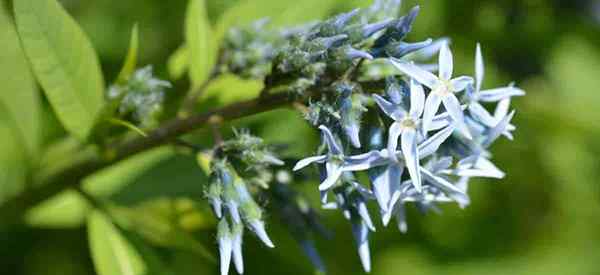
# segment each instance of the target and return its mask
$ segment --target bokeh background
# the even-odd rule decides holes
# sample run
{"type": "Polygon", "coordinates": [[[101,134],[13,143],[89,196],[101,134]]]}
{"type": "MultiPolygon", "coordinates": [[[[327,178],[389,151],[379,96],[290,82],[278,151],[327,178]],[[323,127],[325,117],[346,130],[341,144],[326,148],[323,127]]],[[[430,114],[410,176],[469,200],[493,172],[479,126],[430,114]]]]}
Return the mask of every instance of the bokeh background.
{"type": "MultiPolygon", "coordinates": [[[[471,189],[472,205],[462,211],[455,205],[442,206],[443,213],[423,216],[414,209],[409,210],[409,232],[403,236],[394,226],[379,229],[372,237],[373,274],[600,274],[600,121],[600,0],[497,0],[407,1],[403,2],[403,12],[416,4],[421,5],[421,11],[409,40],[446,36],[451,38],[457,72],[473,74],[475,42],[482,43],[486,67],[484,87],[491,88],[515,81],[528,95],[515,100],[517,133],[513,143],[502,139],[493,149],[497,164],[508,173],[504,180],[481,180],[473,183],[471,189]]],[[[153,213],[178,230],[185,230],[196,240],[194,249],[184,249],[159,237],[153,247],[164,262],[178,274],[217,274],[218,266],[205,252],[216,257],[214,222],[202,197],[202,185],[206,178],[196,166],[193,156],[175,155],[170,148],[159,148],[86,180],[85,185],[90,193],[129,207],[141,215],[153,213]]],[[[99,54],[106,80],[117,75],[128,46],[131,27],[136,22],[140,25],[141,64],[152,64],[161,77],[171,79],[167,61],[183,42],[183,25],[187,0],[62,0],[63,4],[85,30],[99,54]]],[[[65,192],[27,213],[28,224],[0,234],[0,274],[46,275],[95,274],[88,246],[85,219],[91,207],[74,192],[65,192]]],[[[247,237],[244,249],[247,274],[314,274],[313,268],[275,216],[268,216],[268,230],[277,245],[276,249],[266,249],[252,237],[247,237]]],[[[283,154],[291,159],[306,155],[317,143],[317,133],[308,127],[294,111],[281,110],[235,122],[232,126],[246,126],[272,143],[292,144],[283,154]]],[[[338,212],[322,212],[322,221],[336,234],[329,240],[317,237],[317,244],[331,274],[363,274],[354,246],[349,225],[338,212]]],[[[305,8],[295,7],[295,1],[273,1],[273,5],[253,7],[255,13],[271,16],[276,24],[283,25],[368,5],[369,1],[349,0],[327,1],[322,5],[305,8]]],[[[49,146],[58,142],[65,134],[46,103],[42,114],[43,144],[49,146]]],[[[241,83],[234,79],[224,79],[212,88],[212,94],[233,93],[221,102],[244,98],[244,89],[256,89],[249,83],[241,83]]],[[[216,24],[225,10],[236,4],[237,0],[208,0],[211,23],[216,24]]],[[[318,205],[315,182],[297,184],[298,188],[318,205]]],[[[186,77],[175,80],[174,96],[187,87],[186,77]]],[[[142,226],[153,232],[153,223],[142,226]]]]}

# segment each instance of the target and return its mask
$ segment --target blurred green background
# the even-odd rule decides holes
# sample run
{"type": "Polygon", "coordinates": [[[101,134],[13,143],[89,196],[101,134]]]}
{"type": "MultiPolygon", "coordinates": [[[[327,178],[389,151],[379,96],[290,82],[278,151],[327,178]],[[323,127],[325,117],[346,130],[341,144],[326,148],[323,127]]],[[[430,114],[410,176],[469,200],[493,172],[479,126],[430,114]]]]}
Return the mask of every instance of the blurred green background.
{"type": "MultiPolygon", "coordinates": [[[[404,236],[393,226],[378,229],[371,241],[374,274],[600,274],[600,156],[600,1],[571,0],[444,1],[440,0],[403,2],[403,12],[416,4],[421,5],[421,12],[408,39],[413,41],[444,36],[451,37],[457,72],[473,74],[475,42],[481,42],[486,63],[485,89],[515,81],[528,95],[514,100],[517,130],[514,142],[502,140],[493,148],[497,165],[507,172],[505,180],[479,180],[471,186],[472,205],[463,211],[455,205],[444,205],[442,215],[430,214],[422,217],[415,209],[409,209],[409,232],[404,236]]],[[[188,231],[197,245],[216,255],[214,223],[202,198],[202,184],[205,179],[192,156],[176,155],[168,148],[160,148],[144,154],[86,180],[85,187],[92,194],[132,208],[135,216],[154,212],[179,230],[188,231]]],[[[183,25],[187,0],[64,0],[60,1],[82,26],[98,52],[106,79],[115,79],[128,46],[131,27],[136,21],[140,26],[141,64],[152,64],[160,76],[169,79],[167,59],[183,42],[183,25]]],[[[28,213],[28,224],[0,234],[0,274],[46,275],[95,274],[89,250],[84,219],[89,212],[88,204],[74,192],[66,192],[28,213]]],[[[271,250],[265,248],[252,237],[246,237],[244,249],[247,274],[312,274],[313,270],[298,246],[272,214],[268,219],[268,230],[277,246],[271,250]]],[[[233,125],[251,127],[256,134],[274,143],[292,143],[291,150],[283,151],[286,157],[297,158],[310,152],[317,143],[317,136],[294,111],[281,110],[238,121],[233,125]]],[[[330,241],[317,237],[317,244],[331,274],[363,274],[354,246],[349,225],[337,211],[323,212],[323,222],[336,234],[330,241]]],[[[296,1],[273,1],[273,5],[249,6],[249,12],[271,16],[276,24],[295,23],[365,5],[370,1],[327,0],[309,7],[296,7],[296,1]]],[[[203,254],[202,248],[186,249],[176,240],[165,241],[159,237],[152,247],[163,261],[178,274],[217,274],[218,265],[203,254]]],[[[43,145],[56,144],[65,135],[47,105],[42,117],[43,145]]],[[[230,99],[249,97],[243,93],[248,84],[226,79],[213,88],[213,93],[236,93],[230,99]]],[[[224,11],[237,4],[236,0],[209,0],[209,18],[216,25],[224,11]]],[[[318,205],[315,182],[297,186],[318,205]]],[[[174,91],[185,91],[187,80],[178,79],[174,91]]],[[[154,234],[152,222],[140,226],[154,234]]]]}

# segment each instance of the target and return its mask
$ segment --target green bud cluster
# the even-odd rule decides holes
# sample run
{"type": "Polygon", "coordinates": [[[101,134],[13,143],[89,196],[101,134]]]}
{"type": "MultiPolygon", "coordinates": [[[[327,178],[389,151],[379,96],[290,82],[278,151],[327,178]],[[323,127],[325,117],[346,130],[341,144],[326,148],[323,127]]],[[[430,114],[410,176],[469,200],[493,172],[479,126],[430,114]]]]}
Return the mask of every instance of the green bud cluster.
{"type": "Polygon", "coordinates": [[[163,80],[157,79],[153,74],[151,66],[147,66],[135,71],[128,80],[128,82],[115,84],[110,87],[107,94],[109,104],[116,107],[116,111],[119,117],[130,120],[144,128],[149,128],[155,126],[158,122],[158,120],[163,111],[163,105],[165,89],[170,88],[172,84],[163,80]]]}

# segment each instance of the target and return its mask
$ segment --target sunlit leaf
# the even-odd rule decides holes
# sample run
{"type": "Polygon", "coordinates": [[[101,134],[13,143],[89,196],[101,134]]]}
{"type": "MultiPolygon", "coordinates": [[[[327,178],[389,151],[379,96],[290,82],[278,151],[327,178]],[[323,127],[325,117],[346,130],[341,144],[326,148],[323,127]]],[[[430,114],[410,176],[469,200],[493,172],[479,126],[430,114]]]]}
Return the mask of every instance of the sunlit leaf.
{"type": "Polygon", "coordinates": [[[125,83],[129,78],[135,70],[137,65],[138,52],[139,48],[139,33],[138,26],[139,25],[135,24],[132,30],[130,43],[128,52],[125,61],[116,81],[118,83],[125,83]]]}
{"type": "Polygon", "coordinates": [[[146,266],[138,252],[134,248],[120,233],[117,227],[112,223],[108,217],[98,211],[94,211],[90,216],[88,220],[88,237],[89,245],[96,273],[100,275],[130,275],[147,274],[146,266]]]}
{"type": "Polygon", "coordinates": [[[185,24],[185,33],[186,43],[189,53],[189,74],[192,82],[192,86],[196,87],[202,84],[209,76],[216,59],[215,43],[211,28],[207,16],[204,0],[190,0],[187,10],[185,24]]]}
{"type": "Polygon", "coordinates": [[[96,120],[96,116],[102,107],[103,102],[104,84],[97,56],[87,37],[77,24],[66,12],[56,0],[17,0],[13,2],[14,6],[17,28],[24,49],[36,76],[58,117],[68,132],[82,140],[87,138],[96,120]]]}
{"type": "Polygon", "coordinates": [[[14,26],[9,18],[4,6],[0,4],[0,41],[2,41],[2,50],[0,50],[0,102],[6,109],[7,113],[7,117],[19,130],[17,134],[24,142],[27,148],[29,157],[33,156],[37,153],[40,141],[40,110],[39,95],[36,88],[34,79],[20,44],[19,39],[14,26]]]}
{"type": "Polygon", "coordinates": [[[189,62],[188,57],[189,57],[189,53],[188,49],[186,45],[182,45],[169,57],[167,66],[170,77],[175,80],[180,79],[187,71],[189,66],[189,62]]]}

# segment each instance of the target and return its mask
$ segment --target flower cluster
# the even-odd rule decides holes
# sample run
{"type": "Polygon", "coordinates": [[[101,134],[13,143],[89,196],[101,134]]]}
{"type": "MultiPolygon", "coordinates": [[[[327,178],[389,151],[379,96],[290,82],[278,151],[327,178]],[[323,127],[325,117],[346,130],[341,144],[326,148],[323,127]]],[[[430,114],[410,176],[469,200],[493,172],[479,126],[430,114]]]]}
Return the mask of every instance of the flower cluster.
{"type": "MultiPolygon", "coordinates": [[[[439,203],[455,202],[462,208],[469,205],[468,182],[473,177],[503,178],[505,174],[492,163],[489,148],[501,135],[512,139],[515,126],[510,123],[515,111],[510,111],[510,99],[525,93],[513,85],[489,90],[482,89],[484,70],[481,46],[476,47],[474,76],[454,76],[453,59],[449,39],[428,39],[415,43],[405,41],[419,12],[419,6],[412,8],[406,16],[397,17],[400,0],[377,0],[368,8],[340,14],[324,21],[278,31],[263,31],[266,21],[257,21],[248,29],[238,28],[230,30],[222,57],[229,71],[245,78],[264,78],[266,87],[281,87],[299,99],[309,100],[304,117],[322,133],[322,142],[315,155],[298,161],[292,169],[296,171],[314,164],[320,175],[319,188],[324,209],[339,209],[351,225],[361,262],[366,272],[371,269],[369,237],[376,227],[367,206],[371,202],[377,204],[383,226],[387,226],[394,217],[400,232],[407,232],[406,205],[413,204],[421,211],[437,210],[439,203]],[[435,55],[439,55],[437,64],[426,63],[435,55]]],[[[265,232],[262,211],[254,199],[259,194],[268,196],[274,207],[317,269],[324,272],[325,268],[307,232],[327,233],[319,223],[316,214],[300,196],[289,187],[290,174],[283,170],[274,173],[273,166],[284,165],[264,144],[262,140],[244,132],[236,132],[236,137],[221,144],[215,152],[211,168],[211,181],[205,193],[219,221],[218,232],[222,274],[226,274],[232,257],[239,274],[243,271],[241,248],[243,229],[248,227],[269,247],[274,246],[265,232]]]]}
{"type": "Polygon", "coordinates": [[[248,27],[236,27],[229,30],[223,42],[223,49],[222,60],[228,71],[244,78],[250,78],[259,79],[264,77],[270,73],[271,69],[271,63],[276,53],[276,49],[282,46],[285,40],[286,34],[280,31],[264,31],[268,23],[268,19],[262,19],[253,23],[248,27]]]}
{"type": "Polygon", "coordinates": [[[151,66],[147,66],[135,71],[125,83],[112,85],[109,89],[107,94],[108,100],[110,105],[115,106],[120,117],[126,117],[145,128],[154,126],[157,122],[160,115],[162,114],[165,89],[172,87],[169,82],[155,78],[153,74],[151,66]]]}
{"type": "Polygon", "coordinates": [[[237,273],[243,273],[242,243],[244,226],[252,232],[268,247],[274,247],[273,243],[266,233],[262,209],[255,200],[253,194],[257,193],[262,189],[267,189],[274,176],[269,168],[270,166],[283,164],[267,147],[262,140],[251,135],[246,131],[235,132],[235,138],[222,143],[216,151],[211,162],[211,169],[210,181],[205,192],[207,198],[215,215],[219,220],[217,235],[221,265],[221,274],[227,274],[232,256],[237,273]]]}
{"type": "MultiPolygon", "coordinates": [[[[423,42],[409,43],[402,41],[410,30],[418,11],[418,6],[403,18],[361,27],[363,36],[352,33],[344,33],[331,22],[346,22],[356,11],[329,20],[333,31],[326,34],[338,35],[338,40],[370,37],[374,41],[364,50],[360,50],[359,58],[377,59],[389,64],[393,70],[385,79],[381,95],[376,89],[371,97],[366,96],[360,81],[346,79],[331,85],[334,96],[326,96],[311,104],[306,118],[321,130],[323,146],[319,148],[320,154],[300,160],[293,169],[298,170],[315,163],[321,174],[320,190],[324,209],[340,209],[351,224],[361,261],[365,270],[370,271],[369,233],[376,230],[366,205],[370,201],[376,201],[384,226],[394,217],[401,232],[407,232],[405,205],[411,203],[424,212],[436,208],[439,203],[454,202],[465,208],[470,201],[467,191],[468,180],[473,177],[503,178],[504,173],[492,163],[489,148],[502,134],[510,139],[515,128],[510,122],[515,113],[509,109],[511,97],[525,95],[512,84],[501,88],[482,90],[484,68],[480,45],[476,46],[475,65],[475,76],[453,76],[453,57],[447,39],[436,43],[429,39],[423,42]],[[420,66],[411,61],[418,56],[433,56],[436,52],[440,54],[437,66],[420,66]],[[368,122],[368,131],[361,131],[361,116],[368,122]],[[369,183],[360,182],[357,173],[366,173],[369,183]],[[492,115],[486,107],[490,104],[497,104],[492,115]],[[431,73],[431,69],[437,70],[437,74],[431,73]]],[[[381,63],[372,62],[376,67],[381,63]]]]}

